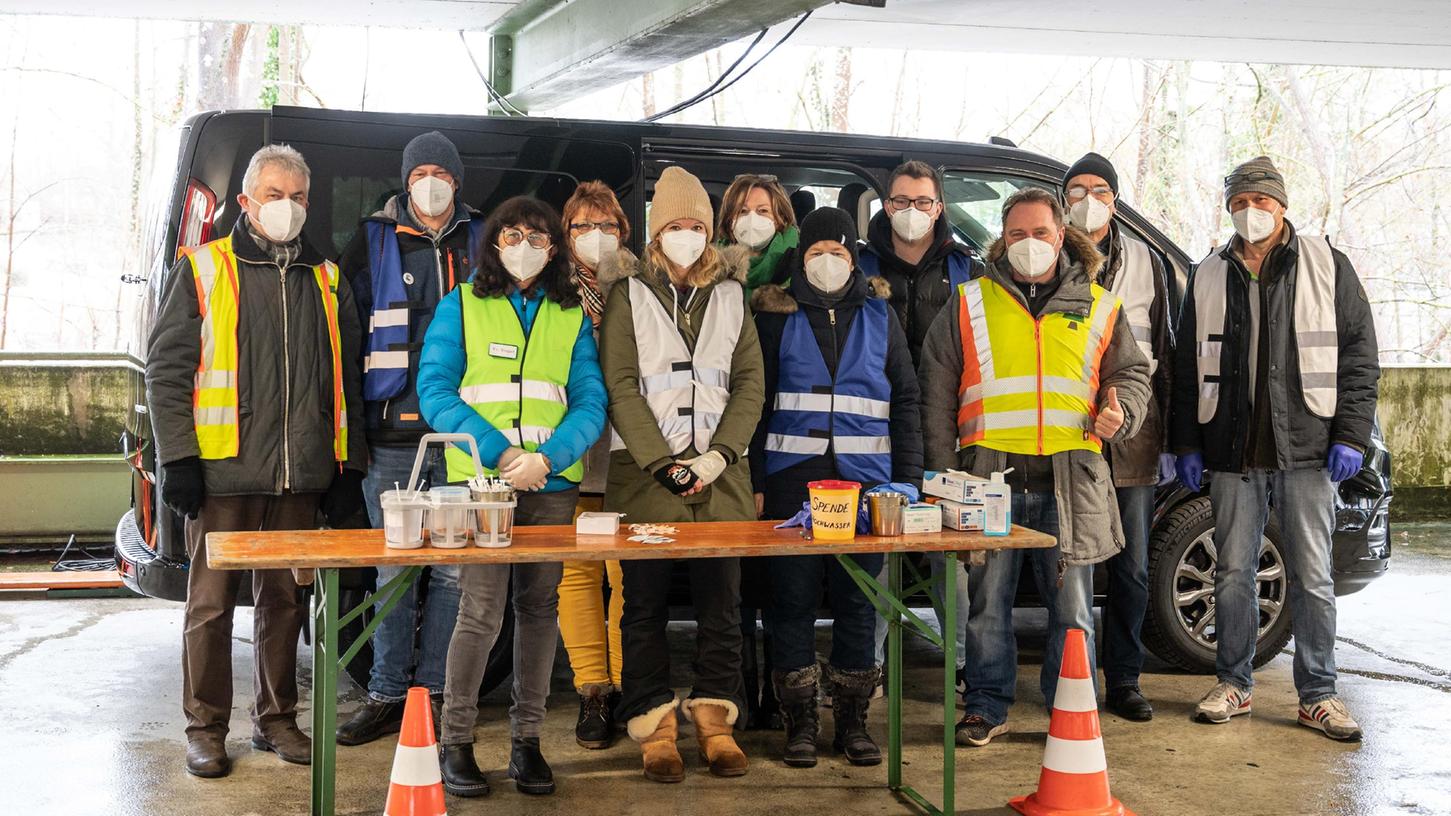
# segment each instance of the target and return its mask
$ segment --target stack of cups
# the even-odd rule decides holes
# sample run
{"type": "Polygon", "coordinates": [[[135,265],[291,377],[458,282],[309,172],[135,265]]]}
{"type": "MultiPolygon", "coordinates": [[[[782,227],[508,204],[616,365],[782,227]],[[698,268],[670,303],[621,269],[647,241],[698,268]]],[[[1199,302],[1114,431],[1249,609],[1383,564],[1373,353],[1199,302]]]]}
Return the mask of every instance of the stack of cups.
{"type": "Polygon", "coordinates": [[[425,510],[418,502],[421,496],[418,492],[397,489],[384,491],[381,495],[380,503],[384,521],[385,543],[387,548],[408,549],[420,548],[423,543],[423,523],[425,510]]]}
{"type": "Polygon", "coordinates": [[[428,494],[433,507],[431,513],[431,531],[430,541],[432,546],[442,548],[460,548],[466,545],[471,526],[468,508],[449,508],[451,504],[466,503],[470,501],[470,488],[463,486],[450,486],[432,488],[428,494]]]}

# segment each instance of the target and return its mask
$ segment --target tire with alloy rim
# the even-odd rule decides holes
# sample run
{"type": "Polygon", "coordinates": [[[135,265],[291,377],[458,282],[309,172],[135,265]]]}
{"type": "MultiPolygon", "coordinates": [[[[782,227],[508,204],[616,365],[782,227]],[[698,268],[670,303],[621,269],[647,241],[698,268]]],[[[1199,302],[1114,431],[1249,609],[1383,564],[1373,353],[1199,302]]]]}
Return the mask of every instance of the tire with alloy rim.
{"type": "MultiPolygon", "coordinates": [[[[1214,523],[1210,499],[1200,496],[1171,511],[1152,532],[1148,556],[1149,605],[1142,636],[1147,649],[1161,659],[1192,672],[1213,674],[1215,670],[1216,639],[1214,585],[1217,555],[1213,539],[1214,523]]],[[[1291,634],[1284,563],[1279,546],[1279,532],[1272,514],[1262,540],[1257,579],[1260,619],[1254,666],[1258,668],[1272,659],[1286,646],[1291,634]]]]}

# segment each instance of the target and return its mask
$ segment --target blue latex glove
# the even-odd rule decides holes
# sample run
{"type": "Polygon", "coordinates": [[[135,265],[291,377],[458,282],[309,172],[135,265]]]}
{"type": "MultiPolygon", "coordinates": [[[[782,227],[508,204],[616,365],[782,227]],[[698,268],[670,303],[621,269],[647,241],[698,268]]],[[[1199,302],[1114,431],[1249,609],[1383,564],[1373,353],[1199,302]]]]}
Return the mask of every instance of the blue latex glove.
{"type": "Polygon", "coordinates": [[[1163,453],[1159,454],[1158,467],[1159,476],[1157,485],[1162,488],[1172,483],[1176,477],[1176,465],[1177,457],[1171,453],[1163,453]]]}
{"type": "Polygon", "coordinates": [[[857,524],[857,533],[870,534],[870,525],[869,506],[865,496],[883,492],[897,492],[906,495],[909,503],[918,502],[920,495],[918,491],[912,484],[892,482],[879,485],[866,491],[863,495],[860,503],[857,524]]]}
{"type": "Polygon", "coordinates": [[[1175,468],[1178,479],[1186,488],[1197,493],[1202,489],[1203,483],[1204,463],[1202,453],[1196,451],[1178,457],[1175,468]]]}
{"type": "Polygon", "coordinates": [[[803,502],[802,509],[789,519],[778,524],[772,529],[782,529],[794,527],[801,527],[810,528],[812,521],[812,515],[809,502],[803,502]]]}
{"type": "Polygon", "coordinates": [[[1327,458],[1327,467],[1330,473],[1330,481],[1337,483],[1353,478],[1361,469],[1364,461],[1364,455],[1359,451],[1347,445],[1337,443],[1331,446],[1327,458]]]}

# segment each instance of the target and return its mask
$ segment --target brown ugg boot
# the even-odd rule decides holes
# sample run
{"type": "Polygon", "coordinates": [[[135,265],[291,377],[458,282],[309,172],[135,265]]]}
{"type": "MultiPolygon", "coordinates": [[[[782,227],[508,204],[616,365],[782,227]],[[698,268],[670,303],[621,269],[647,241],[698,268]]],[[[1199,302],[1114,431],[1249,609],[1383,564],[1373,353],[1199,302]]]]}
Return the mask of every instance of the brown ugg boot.
{"type": "Polygon", "coordinates": [[[695,724],[701,759],[708,763],[710,771],[714,776],[733,777],[745,775],[748,768],[747,758],[733,739],[733,728],[738,716],[738,708],[735,703],[727,700],[710,698],[693,698],[682,701],[681,707],[687,720],[695,724]]]}
{"type": "Polygon", "coordinates": [[[628,720],[627,729],[629,736],[641,744],[644,776],[652,782],[673,783],[684,781],[683,761],[677,747],[678,729],[674,700],[628,720]]]}

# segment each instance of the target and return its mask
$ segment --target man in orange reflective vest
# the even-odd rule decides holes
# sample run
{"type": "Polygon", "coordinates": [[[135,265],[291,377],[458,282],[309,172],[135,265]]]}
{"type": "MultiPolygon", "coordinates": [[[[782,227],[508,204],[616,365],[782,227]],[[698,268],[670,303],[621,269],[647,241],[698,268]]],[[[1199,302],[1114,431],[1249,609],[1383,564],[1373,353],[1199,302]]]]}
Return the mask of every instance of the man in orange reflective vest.
{"type": "Polygon", "coordinates": [[[1103,259],[1084,232],[1064,225],[1064,213],[1054,192],[1029,186],[1011,195],[1003,204],[1003,237],[989,249],[986,274],[958,286],[958,298],[941,311],[924,343],[920,371],[926,470],[960,469],[984,478],[999,471],[1011,487],[1011,521],[1058,537],[1054,549],[995,551],[969,570],[965,714],[956,731],[959,744],[982,746],[1007,730],[1007,714],[1015,696],[1018,666],[1011,614],[1021,569],[1030,569],[1049,614],[1049,637],[1039,681],[1047,705],[1052,706],[1067,628],[1085,629],[1092,657],[1092,566],[1123,550],[1124,539],[1103,443],[1131,438],[1142,422],[1149,394],[1149,366],[1121,315],[1121,300],[1092,281],[1103,259]]]}
{"type": "MultiPolygon", "coordinates": [[[[361,508],[366,452],[360,426],[359,322],[350,290],[336,268],[301,236],[311,175],[300,153],[284,145],[269,145],[251,157],[237,202],[244,211],[228,236],[185,250],[165,282],[161,305],[151,332],[145,377],[164,504],[183,518],[190,561],[183,641],[183,707],[187,717],[187,771],[199,777],[223,777],[231,770],[224,743],[232,704],[231,621],[243,572],[212,570],[207,564],[205,535],[213,531],[315,528],[320,507],[335,526],[361,508]]],[[[297,727],[296,648],[304,612],[293,573],[286,570],[253,571],[255,686],[252,745],[300,765],[310,762],[311,742],[297,727]]]]}

